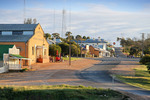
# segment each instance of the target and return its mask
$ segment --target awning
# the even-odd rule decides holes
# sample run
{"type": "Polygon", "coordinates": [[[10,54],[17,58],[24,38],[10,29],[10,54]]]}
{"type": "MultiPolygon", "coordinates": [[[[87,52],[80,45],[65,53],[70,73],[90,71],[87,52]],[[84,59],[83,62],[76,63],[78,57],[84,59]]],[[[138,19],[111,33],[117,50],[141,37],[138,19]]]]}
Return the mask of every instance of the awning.
{"type": "Polygon", "coordinates": [[[107,50],[114,50],[110,47],[107,47],[107,50]]]}

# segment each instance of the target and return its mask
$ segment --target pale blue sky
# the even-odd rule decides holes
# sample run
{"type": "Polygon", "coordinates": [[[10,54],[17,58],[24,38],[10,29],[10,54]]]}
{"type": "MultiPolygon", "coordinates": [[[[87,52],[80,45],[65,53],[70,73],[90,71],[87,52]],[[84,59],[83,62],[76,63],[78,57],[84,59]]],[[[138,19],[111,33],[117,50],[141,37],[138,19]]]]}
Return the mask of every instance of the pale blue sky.
{"type": "MultiPolygon", "coordinates": [[[[143,9],[150,4],[150,0],[26,0],[26,6],[30,8],[35,8],[39,6],[39,7],[46,8],[52,8],[61,9],[65,6],[63,5],[70,6],[67,4],[71,4],[72,8],[73,9],[82,8],[87,8],[83,5],[86,4],[99,4],[104,5],[113,10],[122,11],[138,11],[143,9]]],[[[19,9],[23,8],[23,6],[24,0],[0,0],[0,8],[3,9],[19,9]]],[[[77,9],[79,10],[81,9],[77,9]]]]}
{"type": "MultiPolygon", "coordinates": [[[[100,37],[112,42],[115,41],[117,36],[129,37],[133,38],[134,37],[140,37],[140,33],[144,32],[146,33],[150,33],[150,0],[26,0],[26,17],[29,18],[36,18],[43,28],[45,32],[52,33],[55,31],[61,33],[62,17],[62,9],[65,8],[66,10],[66,30],[71,30],[74,35],[80,34],[92,37],[92,38],[96,38],[100,36],[100,37]],[[69,20],[69,16],[70,8],[71,10],[71,23],[69,20]],[[54,22],[54,8],[55,10],[55,20],[54,22]],[[55,21],[55,25],[56,26],[53,25],[55,21]]],[[[23,23],[23,18],[24,0],[0,0],[0,23],[23,23]]]]}

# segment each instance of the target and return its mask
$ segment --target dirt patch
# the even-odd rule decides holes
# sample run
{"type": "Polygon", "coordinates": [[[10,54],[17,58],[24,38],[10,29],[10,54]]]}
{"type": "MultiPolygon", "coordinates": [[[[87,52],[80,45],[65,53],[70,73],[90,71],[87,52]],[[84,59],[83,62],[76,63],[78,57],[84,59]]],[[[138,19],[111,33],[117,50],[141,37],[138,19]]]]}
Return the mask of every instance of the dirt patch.
{"type": "Polygon", "coordinates": [[[51,63],[46,63],[42,64],[40,63],[32,65],[32,71],[24,72],[12,72],[0,74],[0,85],[53,85],[57,83],[58,84],[67,84],[69,82],[73,82],[78,81],[80,80],[76,77],[75,72],[92,66],[93,64],[100,63],[100,61],[87,59],[82,59],[78,60],[72,61],[71,66],[69,66],[69,62],[67,61],[63,62],[51,63]]]}
{"type": "Polygon", "coordinates": [[[121,61],[121,63],[114,68],[113,68],[110,70],[111,74],[119,75],[123,75],[134,76],[135,74],[135,70],[133,69],[140,67],[139,63],[134,61],[121,61]]]}

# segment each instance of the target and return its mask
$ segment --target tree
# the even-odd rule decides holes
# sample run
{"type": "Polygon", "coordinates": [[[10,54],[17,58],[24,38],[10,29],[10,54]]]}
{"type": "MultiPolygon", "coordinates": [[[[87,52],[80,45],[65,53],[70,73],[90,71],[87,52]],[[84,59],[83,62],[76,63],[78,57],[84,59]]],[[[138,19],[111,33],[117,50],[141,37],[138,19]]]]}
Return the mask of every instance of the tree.
{"type": "MultiPolygon", "coordinates": [[[[74,36],[72,35],[70,35],[70,39],[74,40],[74,36]]],[[[65,39],[69,40],[68,37],[65,39]]]]}
{"type": "Polygon", "coordinates": [[[83,39],[86,40],[88,38],[85,36],[83,36],[83,39]]]}
{"type": "Polygon", "coordinates": [[[60,39],[60,34],[58,33],[53,33],[53,35],[52,33],[53,37],[58,39],[59,37],[60,39]]]}
{"type": "Polygon", "coordinates": [[[33,19],[33,24],[36,24],[37,22],[36,18],[33,19]]]}
{"type": "Polygon", "coordinates": [[[62,55],[65,56],[63,55],[68,55],[69,53],[69,44],[67,43],[62,43],[64,42],[57,44],[61,47],[62,51],[62,55]]]}
{"type": "Polygon", "coordinates": [[[76,38],[77,42],[78,41],[82,38],[81,35],[77,35],[76,38]]]}
{"type": "Polygon", "coordinates": [[[66,32],[65,36],[67,36],[66,40],[67,39],[69,42],[71,39],[71,34],[73,34],[69,31],[67,32],[66,32]]]}
{"type": "Polygon", "coordinates": [[[37,22],[36,18],[35,17],[32,21],[32,18],[28,18],[24,20],[24,24],[36,24],[37,22]]]}
{"type": "Polygon", "coordinates": [[[134,55],[137,56],[140,51],[140,48],[138,47],[131,47],[130,50],[130,55],[134,55]]]}
{"type": "MultiPolygon", "coordinates": [[[[77,35],[76,37],[77,43],[78,46],[78,41],[82,39],[81,35],[77,35]]],[[[78,54],[78,48],[77,51],[77,58],[78,56],[79,52],[78,54]]]]}
{"type": "Polygon", "coordinates": [[[75,55],[77,55],[77,53],[80,54],[80,48],[77,48],[79,47],[75,44],[71,44],[71,50],[72,56],[75,55]]]}
{"type": "Polygon", "coordinates": [[[90,39],[89,35],[87,38],[88,39],[90,39]]]}
{"type": "Polygon", "coordinates": [[[51,35],[49,33],[45,33],[44,36],[47,40],[47,38],[50,39],[51,39],[51,35]]]}
{"type": "Polygon", "coordinates": [[[61,47],[59,45],[53,44],[49,46],[49,55],[52,56],[56,56],[56,55],[57,50],[60,55],[61,51],[61,47]]]}
{"type": "Polygon", "coordinates": [[[68,37],[69,45],[69,65],[71,65],[71,40],[70,42],[71,38],[72,37],[70,37],[72,33],[69,31],[68,32],[67,31],[65,35],[68,37]]]}
{"type": "Polygon", "coordinates": [[[121,40],[121,38],[117,37],[117,41],[121,40]]]}

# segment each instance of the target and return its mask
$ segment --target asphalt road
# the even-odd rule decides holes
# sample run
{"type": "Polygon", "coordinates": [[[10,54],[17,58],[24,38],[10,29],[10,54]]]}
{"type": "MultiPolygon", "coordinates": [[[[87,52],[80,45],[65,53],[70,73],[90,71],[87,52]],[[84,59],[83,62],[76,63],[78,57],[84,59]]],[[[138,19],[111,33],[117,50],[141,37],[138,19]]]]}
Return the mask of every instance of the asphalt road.
{"type": "Polygon", "coordinates": [[[118,56],[116,59],[115,57],[109,58],[95,58],[95,60],[101,60],[102,62],[91,67],[80,72],[79,74],[80,78],[85,79],[83,80],[91,81],[95,83],[99,83],[101,85],[97,85],[94,87],[99,87],[108,88],[116,90],[128,92],[133,94],[142,96],[143,98],[143,100],[150,100],[150,91],[145,90],[132,86],[122,83],[114,79],[110,76],[109,71],[111,68],[116,67],[116,65],[120,64],[121,61],[129,61],[138,62],[139,60],[139,58],[128,58],[124,55],[122,53],[120,49],[121,48],[116,48],[116,53],[118,56]]]}

